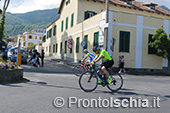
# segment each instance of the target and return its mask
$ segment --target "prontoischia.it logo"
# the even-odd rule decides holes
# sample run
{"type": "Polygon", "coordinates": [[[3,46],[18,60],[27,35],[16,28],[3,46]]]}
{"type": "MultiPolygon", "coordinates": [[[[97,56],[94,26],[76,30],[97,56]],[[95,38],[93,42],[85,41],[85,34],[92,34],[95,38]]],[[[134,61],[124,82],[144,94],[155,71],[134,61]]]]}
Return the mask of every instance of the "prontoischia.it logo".
{"type": "MultiPolygon", "coordinates": [[[[87,108],[109,108],[107,107],[113,108],[117,108],[121,107],[125,108],[129,107],[127,108],[158,108],[160,107],[159,102],[160,102],[160,98],[158,97],[153,97],[152,100],[144,99],[140,98],[142,97],[134,98],[131,97],[127,99],[115,99],[112,97],[111,97],[107,99],[103,99],[100,97],[99,97],[95,99],[82,99],[75,97],[70,97],[66,100],[68,100],[68,107],[70,108],[74,106],[78,107],[76,108],[82,108],[80,107],[87,108]]],[[[58,97],[54,99],[54,106],[58,108],[60,108],[64,106],[65,102],[64,98],[60,97],[58,97]]]]}

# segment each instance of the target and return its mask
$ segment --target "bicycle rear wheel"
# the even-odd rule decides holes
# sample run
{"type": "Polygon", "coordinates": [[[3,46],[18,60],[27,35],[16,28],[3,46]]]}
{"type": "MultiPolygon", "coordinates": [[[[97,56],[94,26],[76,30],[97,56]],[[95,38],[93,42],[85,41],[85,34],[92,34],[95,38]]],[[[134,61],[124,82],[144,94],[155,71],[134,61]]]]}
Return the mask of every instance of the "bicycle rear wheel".
{"type": "Polygon", "coordinates": [[[109,89],[113,92],[116,92],[122,88],[123,84],[123,79],[121,75],[122,74],[114,74],[116,75],[111,75],[112,79],[112,83],[107,85],[108,89],[109,89]]]}
{"type": "Polygon", "coordinates": [[[73,73],[77,76],[79,76],[86,71],[84,67],[85,66],[83,66],[80,64],[76,65],[73,69],[73,73]]]}
{"type": "Polygon", "coordinates": [[[86,92],[91,92],[95,90],[97,88],[98,84],[98,79],[96,75],[92,73],[88,72],[86,72],[82,74],[79,79],[79,84],[81,89],[86,92]]]}

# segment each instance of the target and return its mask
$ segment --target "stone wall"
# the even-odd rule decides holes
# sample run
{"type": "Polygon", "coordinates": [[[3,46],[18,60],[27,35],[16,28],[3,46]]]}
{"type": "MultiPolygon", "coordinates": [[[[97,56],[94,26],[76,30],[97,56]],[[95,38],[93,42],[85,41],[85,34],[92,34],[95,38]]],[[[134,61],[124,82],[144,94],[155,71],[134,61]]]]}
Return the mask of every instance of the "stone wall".
{"type": "Polygon", "coordinates": [[[23,69],[19,69],[9,70],[1,70],[0,68],[0,83],[9,82],[14,82],[19,81],[23,79],[23,69]]]}

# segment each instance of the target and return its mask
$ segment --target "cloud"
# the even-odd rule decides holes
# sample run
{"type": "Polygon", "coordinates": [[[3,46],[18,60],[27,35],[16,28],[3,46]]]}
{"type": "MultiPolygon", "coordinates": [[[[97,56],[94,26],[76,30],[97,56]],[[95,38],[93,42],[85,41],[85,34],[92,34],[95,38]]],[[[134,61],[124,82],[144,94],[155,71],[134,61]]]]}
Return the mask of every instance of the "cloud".
{"type": "Polygon", "coordinates": [[[58,8],[60,4],[61,0],[13,0],[15,1],[10,0],[12,1],[9,6],[7,11],[13,13],[23,13],[36,10],[50,9],[54,8],[58,8]]]}

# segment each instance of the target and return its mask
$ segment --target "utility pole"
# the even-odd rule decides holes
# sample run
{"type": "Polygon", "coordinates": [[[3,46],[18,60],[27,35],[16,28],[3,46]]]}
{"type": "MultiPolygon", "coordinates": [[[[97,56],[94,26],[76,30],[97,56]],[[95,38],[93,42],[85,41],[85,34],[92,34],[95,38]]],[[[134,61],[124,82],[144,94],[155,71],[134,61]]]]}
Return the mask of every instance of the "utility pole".
{"type": "MultiPolygon", "coordinates": [[[[84,41],[84,26],[83,21],[84,23],[84,16],[83,12],[84,14],[83,9],[83,1],[81,0],[81,10],[82,16],[81,14],[82,24],[82,41],[84,41]]],[[[84,56],[84,45],[82,48],[82,59],[84,56]]]]}
{"type": "MultiPolygon", "coordinates": [[[[105,27],[104,32],[104,44],[103,48],[107,51],[107,47],[108,43],[107,45],[108,41],[108,27],[105,27]]],[[[105,19],[106,25],[108,23],[109,11],[109,0],[105,0],[106,6],[106,21],[105,19]]]]}

